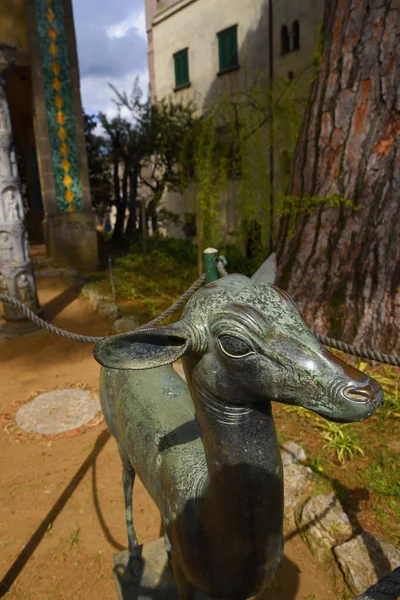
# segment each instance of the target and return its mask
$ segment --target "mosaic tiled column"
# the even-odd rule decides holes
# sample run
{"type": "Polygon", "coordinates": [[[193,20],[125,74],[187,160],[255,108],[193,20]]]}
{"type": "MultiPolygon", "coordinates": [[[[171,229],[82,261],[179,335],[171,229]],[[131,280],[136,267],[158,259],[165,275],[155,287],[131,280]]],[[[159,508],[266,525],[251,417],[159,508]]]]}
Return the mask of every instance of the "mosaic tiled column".
{"type": "Polygon", "coordinates": [[[71,0],[25,0],[28,32],[30,42],[35,113],[35,132],[42,191],[45,213],[45,237],[50,255],[58,265],[74,267],[80,270],[94,270],[97,265],[97,241],[94,217],[91,204],[79,82],[77,59],[71,0]]]}
{"type": "MultiPolygon", "coordinates": [[[[0,44],[0,292],[11,296],[20,300],[36,313],[39,308],[33,271],[33,264],[31,259],[22,199],[20,191],[20,183],[13,144],[10,115],[5,90],[4,72],[12,65],[15,55],[15,47],[0,44]]],[[[4,317],[8,320],[20,320],[26,318],[8,304],[4,303],[4,317]]]]}

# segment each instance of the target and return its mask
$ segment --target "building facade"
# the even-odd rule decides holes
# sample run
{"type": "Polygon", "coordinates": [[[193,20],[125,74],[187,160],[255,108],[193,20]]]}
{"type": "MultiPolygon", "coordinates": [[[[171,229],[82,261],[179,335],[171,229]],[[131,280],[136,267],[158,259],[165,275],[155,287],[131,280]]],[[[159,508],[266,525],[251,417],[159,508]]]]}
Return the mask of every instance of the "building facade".
{"type": "MultiPolygon", "coordinates": [[[[312,65],[319,38],[319,28],[322,24],[324,0],[217,0],[145,0],[148,43],[148,55],[151,95],[154,102],[167,98],[184,102],[193,100],[201,113],[205,113],[222,93],[248,89],[256,79],[267,87],[276,85],[283,79],[298,79],[306,95],[308,91],[312,65]]],[[[184,222],[185,202],[180,194],[170,192],[166,199],[167,209],[179,214],[184,222]]],[[[227,198],[222,202],[222,206],[235,206],[236,181],[231,181],[226,192],[227,198]]],[[[231,221],[236,217],[231,209],[231,215],[225,215],[227,229],[231,228],[231,221]]],[[[177,227],[170,227],[170,234],[179,235],[177,227]]],[[[279,158],[273,156],[270,161],[273,166],[279,158]]]]}
{"type": "Polygon", "coordinates": [[[57,265],[73,267],[83,270],[94,270],[98,264],[96,231],[91,202],[81,101],[78,62],[71,0],[2,0],[0,16],[0,44],[14,45],[16,54],[14,62],[4,73],[5,93],[10,116],[12,133],[27,218],[30,243],[45,243],[48,254],[57,265]]]}

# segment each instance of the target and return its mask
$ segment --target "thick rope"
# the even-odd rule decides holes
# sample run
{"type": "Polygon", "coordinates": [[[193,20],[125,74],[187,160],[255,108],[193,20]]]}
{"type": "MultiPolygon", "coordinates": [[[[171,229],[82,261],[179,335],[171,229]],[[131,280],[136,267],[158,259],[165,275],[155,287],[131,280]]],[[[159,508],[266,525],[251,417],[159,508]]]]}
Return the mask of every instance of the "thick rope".
{"type": "MultiPolygon", "coordinates": [[[[60,336],[72,340],[84,343],[96,343],[104,338],[104,336],[86,336],[64,330],[53,325],[40,318],[25,305],[16,299],[0,293],[0,302],[5,302],[16,307],[29,319],[41,328],[60,336]]],[[[159,323],[181,307],[193,293],[203,285],[206,275],[202,275],[176,302],[160,315],[146,324],[139,327],[138,329],[159,323]]]]}
{"type": "MultiPolygon", "coordinates": [[[[400,357],[383,353],[366,348],[357,347],[328,337],[314,332],[319,341],[325,345],[359,357],[395,366],[400,366],[400,357]]],[[[17,307],[28,318],[40,327],[48,331],[69,339],[85,343],[95,343],[104,338],[96,336],[86,336],[66,331],[48,323],[39,317],[18,300],[0,293],[0,301],[9,303],[17,307]]],[[[138,329],[158,324],[176,311],[187,301],[189,297],[203,285],[206,276],[203,274],[177,301],[161,314],[144,325],[140,326],[138,329]]],[[[221,256],[217,260],[217,267],[219,272],[223,277],[228,275],[225,269],[225,261],[221,256]]]]}
{"type": "Polygon", "coordinates": [[[227,260],[222,256],[218,256],[216,260],[216,264],[218,272],[221,277],[225,277],[229,275],[225,268],[227,265],[227,260]]]}
{"type": "Polygon", "coordinates": [[[314,332],[320,342],[325,345],[350,354],[371,360],[395,366],[400,366],[400,357],[395,355],[390,355],[366,348],[361,348],[328,337],[314,332]]]}
{"type": "Polygon", "coordinates": [[[400,567],[397,567],[388,575],[383,578],[376,584],[370,587],[362,594],[358,596],[355,600],[395,600],[400,597],[400,567]]]}

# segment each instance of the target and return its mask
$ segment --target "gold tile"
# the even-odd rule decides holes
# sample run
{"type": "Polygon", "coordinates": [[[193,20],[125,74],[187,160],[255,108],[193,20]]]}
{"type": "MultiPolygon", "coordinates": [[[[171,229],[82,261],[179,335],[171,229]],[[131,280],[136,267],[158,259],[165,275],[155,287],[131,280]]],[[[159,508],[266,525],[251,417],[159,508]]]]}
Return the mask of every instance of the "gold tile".
{"type": "Polygon", "coordinates": [[[57,55],[59,51],[55,43],[53,41],[50,45],[49,50],[50,54],[55,58],[57,55]]]}
{"type": "Polygon", "coordinates": [[[56,77],[53,82],[52,86],[55,91],[58,92],[61,90],[62,86],[62,84],[60,80],[56,77]]]}
{"type": "Polygon", "coordinates": [[[58,62],[57,61],[53,61],[51,68],[52,71],[56,77],[59,75],[61,68],[58,62]]]}
{"type": "Polygon", "coordinates": [[[53,22],[55,19],[55,15],[52,9],[50,8],[49,8],[46,13],[46,18],[47,16],[48,21],[53,22]]]}
{"type": "Polygon", "coordinates": [[[60,148],[60,152],[63,156],[67,156],[69,152],[68,146],[64,143],[63,143],[60,148]]]}
{"type": "Polygon", "coordinates": [[[70,187],[72,183],[72,179],[68,173],[63,179],[63,184],[64,182],[65,187],[69,188],[70,187]]]}
{"type": "Polygon", "coordinates": [[[66,131],[62,126],[59,130],[58,135],[60,139],[64,142],[68,135],[66,131]]]}
{"type": "Polygon", "coordinates": [[[53,42],[55,41],[57,37],[57,33],[53,26],[51,26],[48,30],[48,36],[53,42]]]}
{"type": "Polygon", "coordinates": [[[56,117],[56,121],[61,125],[63,125],[65,121],[65,117],[63,113],[59,110],[57,113],[56,117]]]}
{"type": "Polygon", "coordinates": [[[62,162],[62,167],[66,173],[67,172],[70,170],[70,163],[67,158],[64,158],[62,162]]]}

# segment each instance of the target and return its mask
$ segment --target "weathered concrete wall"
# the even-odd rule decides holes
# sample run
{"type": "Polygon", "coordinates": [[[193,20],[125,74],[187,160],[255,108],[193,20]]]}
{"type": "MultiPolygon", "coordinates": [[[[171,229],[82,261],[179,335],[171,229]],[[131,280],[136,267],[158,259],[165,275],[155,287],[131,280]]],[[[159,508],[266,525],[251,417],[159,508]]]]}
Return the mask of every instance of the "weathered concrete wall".
{"type": "MultiPolygon", "coordinates": [[[[262,72],[264,85],[269,86],[269,49],[270,43],[269,0],[174,0],[146,0],[148,34],[152,36],[150,77],[153,84],[153,100],[168,97],[177,101],[195,101],[202,113],[223,93],[239,89],[248,89],[258,73],[262,72]],[[219,76],[218,32],[234,24],[238,24],[239,69],[219,76]],[[188,47],[190,87],[175,91],[174,53],[188,47]]],[[[307,98],[312,72],[313,56],[318,44],[319,30],[323,17],[324,0],[278,0],[273,2],[272,38],[273,56],[273,75],[276,86],[281,79],[298,78],[302,95],[307,98]],[[281,31],[285,24],[291,34],[293,23],[297,19],[300,29],[300,48],[282,54],[281,31]]],[[[182,217],[187,212],[191,212],[187,205],[188,192],[184,195],[169,193],[165,199],[166,208],[182,217]]],[[[276,150],[274,158],[275,183],[276,191],[281,191],[277,165],[281,158],[276,150]]],[[[229,190],[230,202],[221,205],[237,205],[237,184],[232,183],[229,190]]],[[[179,235],[180,229],[171,224],[168,231],[169,235],[179,235]]],[[[230,226],[230,215],[226,213],[226,231],[238,229],[230,226]]]]}
{"type": "Polygon", "coordinates": [[[267,25],[266,20],[257,35],[255,29],[263,19],[266,0],[194,0],[177,4],[168,10],[163,11],[156,16],[153,22],[154,72],[158,100],[173,94],[178,100],[194,99],[201,110],[214,82],[217,82],[218,91],[237,89],[239,85],[243,86],[249,70],[254,71],[266,69],[268,55],[267,38],[267,25]],[[238,27],[238,40],[240,69],[218,76],[219,66],[218,43],[217,33],[237,23],[238,27]],[[175,80],[173,55],[180,50],[189,47],[189,71],[191,84],[190,88],[174,92],[175,80]],[[245,42],[251,29],[255,32],[250,44],[245,42]]]}

